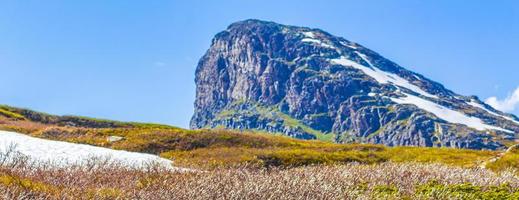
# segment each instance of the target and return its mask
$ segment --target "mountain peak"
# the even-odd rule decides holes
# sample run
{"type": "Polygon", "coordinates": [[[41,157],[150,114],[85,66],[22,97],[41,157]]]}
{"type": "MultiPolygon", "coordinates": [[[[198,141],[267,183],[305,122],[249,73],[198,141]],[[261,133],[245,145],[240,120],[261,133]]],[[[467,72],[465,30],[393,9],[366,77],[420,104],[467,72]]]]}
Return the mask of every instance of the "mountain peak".
{"type": "Polygon", "coordinates": [[[319,29],[315,29],[306,27],[301,27],[295,26],[285,25],[270,21],[266,21],[257,19],[248,19],[246,20],[240,21],[230,24],[224,32],[235,34],[257,34],[264,33],[262,34],[268,33],[281,32],[284,34],[291,34],[300,35],[304,33],[315,33],[321,35],[332,36],[328,33],[319,29]]]}
{"type": "Polygon", "coordinates": [[[282,134],[305,139],[319,139],[337,142],[366,142],[390,145],[442,146],[479,149],[484,148],[490,149],[503,148],[507,140],[515,140],[519,131],[519,123],[516,118],[494,110],[475,98],[459,95],[417,73],[408,70],[372,51],[358,44],[317,29],[283,25],[272,22],[250,19],[231,24],[228,29],[216,35],[210,48],[200,61],[196,73],[197,95],[195,103],[195,113],[191,122],[192,128],[223,127],[234,129],[254,129],[282,134]]]}
{"type": "Polygon", "coordinates": [[[283,25],[270,21],[268,21],[256,19],[248,19],[244,20],[235,22],[228,26],[228,29],[231,29],[239,27],[240,28],[248,27],[253,26],[281,26],[283,25]]]}

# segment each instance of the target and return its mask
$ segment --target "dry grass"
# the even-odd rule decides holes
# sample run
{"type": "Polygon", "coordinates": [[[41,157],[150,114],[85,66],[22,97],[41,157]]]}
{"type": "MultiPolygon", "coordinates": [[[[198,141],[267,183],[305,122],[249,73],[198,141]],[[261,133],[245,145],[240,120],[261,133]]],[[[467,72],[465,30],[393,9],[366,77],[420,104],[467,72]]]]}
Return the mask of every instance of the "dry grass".
{"type": "Polygon", "coordinates": [[[173,171],[160,168],[152,164],[144,168],[130,169],[104,159],[94,158],[88,164],[81,166],[73,165],[67,168],[51,168],[47,163],[34,163],[12,149],[0,154],[0,198],[5,199],[515,199],[519,198],[519,178],[512,172],[507,171],[497,174],[489,170],[478,168],[464,168],[438,164],[408,163],[391,163],[367,164],[351,163],[339,165],[320,165],[290,168],[252,168],[245,166],[237,168],[218,168],[207,171],[192,170],[188,171],[173,171]]]}
{"type": "Polygon", "coordinates": [[[68,169],[28,168],[21,164],[0,166],[0,196],[4,199],[403,199],[503,199],[493,197],[519,198],[519,178],[510,173],[497,174],[483,169],[467,169],[437,164],[397,163],[387,163],[368,165],[351,163],[343,165],[323,166],[310,166],[287,169],[278,168],[264,169],[239,168],[231,169],[216,169],[209,171],[185,172],[174,172],[153,168],[144,171],[127,169],[109,165],[99,165],[95,167],[72,167],[68,169]]]}
{"type": "Polygon", "coordinates": [[[175,164],[205,170],[182,173],[163,170],[153,166],[140,170],[124,168],[117,164],[99,160],[92,160],[89,166],[72,166],[66,169],[54,169],[43,163],[31,163],[22,156],[15,154],[0,154],[0,196],[4,199],[519,199],[519,179],[515,170],[519,169],[519,152],[511,151],[505,154],[501,152],[438,148],[398,147],[394,148],[367,144],[335,144],[317,141],[305,141],[284,137],[253,133],[243,133],[221,130],[204,130],[194,131],[161,125],[130,123],[72,117],[58,117],[30,111],[0,106],[4,111],[0,116],[0,130],[10,130],[38,137],[155,154],[174,160],[175,164]],[[107,136],[120,136],[125,139],[114,143],[106,141],[107,136]],[[488,163],[488,169],[478,168],[485,162],[498,157],[496,161],[488,163]],[[6,162],[6,157],[11,157],[16,162],[6,162]],[[23,118],[12,113],[19,113],[23,118]]]}

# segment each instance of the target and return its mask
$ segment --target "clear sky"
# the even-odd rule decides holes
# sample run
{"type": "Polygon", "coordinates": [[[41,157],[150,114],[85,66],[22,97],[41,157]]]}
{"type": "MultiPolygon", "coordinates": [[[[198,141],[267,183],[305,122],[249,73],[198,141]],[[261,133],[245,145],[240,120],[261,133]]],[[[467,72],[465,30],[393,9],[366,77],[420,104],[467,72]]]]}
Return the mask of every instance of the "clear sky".
{"type": "Polygon", "coordinates": [[[159,1],[99,0],[77,1],[36,0],[16,1],[0,1],[0,104],[24,107],[55,114],[70,114],[129,121],[154,122],[186,127],[192,114],[195,93],[194,74],[197,62],[209,46],[212,37],[233,22],[253,18],[273,21],[286,24],[319,28],[363,45],[375,51],[407,68],[422,74],[463,95],[477,95],[483,100],[491,97],[498,105],[511,112],[519,115],[519,90],[512,96],[519,83],[519,1],[412,0],[408,1],[365,0],[361,1],[248,0],[224,1],[159,1]]]}

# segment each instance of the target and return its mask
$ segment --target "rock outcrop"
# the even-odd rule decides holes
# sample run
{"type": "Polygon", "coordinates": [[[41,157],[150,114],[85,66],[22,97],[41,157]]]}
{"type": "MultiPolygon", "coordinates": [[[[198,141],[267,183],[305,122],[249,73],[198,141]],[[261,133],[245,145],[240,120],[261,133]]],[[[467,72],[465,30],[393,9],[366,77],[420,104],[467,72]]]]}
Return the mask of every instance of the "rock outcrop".
{"type": "Polygon", "coordinates": [[[403,145],[449,147],[479,149],[503,149],[506,144],[517,140],[519,131],[519,120],[515,116],[498,111],[487,105],[474,96],[463,96],[450,91],[440,84],[407,69],[358,44],[317,29],[282,25],[258,20],[248,20],[231,24],[228,29],[217,34],[213,40],[210,48],[200,60],[196,72],[196,92],[195,111],[191,121],[191,127],[195,129],[220,127],[243,130],[256,130],[282,134],[303,139],[319,139],[341,143],[350,142],[360,142],[384,144],[391,146],[403,145]]]}

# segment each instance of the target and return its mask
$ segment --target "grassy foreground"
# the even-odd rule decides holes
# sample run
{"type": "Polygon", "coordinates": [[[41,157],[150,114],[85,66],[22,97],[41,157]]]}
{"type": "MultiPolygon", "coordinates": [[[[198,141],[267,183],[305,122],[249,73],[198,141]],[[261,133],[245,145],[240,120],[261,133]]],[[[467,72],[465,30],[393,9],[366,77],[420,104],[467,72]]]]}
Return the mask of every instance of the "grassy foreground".
{"type": "Polygon", "coordinates": [[[488,170],[476,168],[469,169],[438,164],[389,163],[366,165],[350,163],[341,165],[331,165],[309,166],[286,169],[282,168],[259,169],[255,168],[218,168],[207,171],[177,172],[166,171],[156,168],[145,170],[132,170],[104,164],[87,167],[72,167],[63,170],[48,169],[44,167],[30,168],[22,164],[14,165],[0,165],[0,198],[7,199],[519,199],[519,178],[511,173],[496,174],[488,170]]]}
{"type": "Polygon", "coordinates": [[[0,130],[14,131],[42,138],[88,144],[117,149],[156,154],[174,161],[175,166],[198,169],[189,173],[170,172],[152,167],[143,171],[131,170],[109,165],[102,165],[94,167],[73,167],[63,170],[51,169],[47,167],[31,168],[20,162],[14,166],[0,163],[0,193],[4,199],[42,198],[65,199],[272,199],[489,199],[519,199],[519,173],[519,150],[515,148],[505,152],[468,150],[444,148],[404,147],[387,147],[369,144],[336,144],[319,141],[306,141],[268,134],[219,130],[187,130],[169,126],[137,123],[129,123],[70,116],[57,116],[0,105],[0,130]],[[119,140],[109,140],[113,136],[119,136],[119,140]]]}

